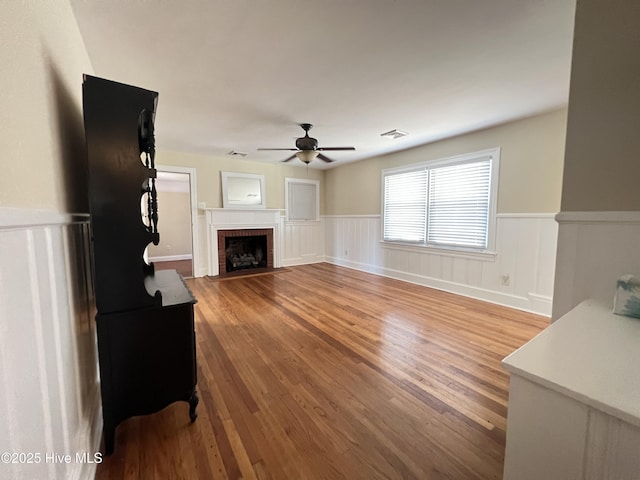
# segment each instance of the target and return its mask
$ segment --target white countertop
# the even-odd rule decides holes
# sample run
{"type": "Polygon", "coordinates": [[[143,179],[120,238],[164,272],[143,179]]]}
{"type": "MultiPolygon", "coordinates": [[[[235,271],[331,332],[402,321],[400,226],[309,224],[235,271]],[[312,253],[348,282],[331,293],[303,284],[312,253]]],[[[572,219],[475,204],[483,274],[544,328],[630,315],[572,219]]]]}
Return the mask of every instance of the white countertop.
{"type": "Polygon", "coordinates": [[[504,367],[510,372],[561,393],[632,424],[640,427],[640,319],[612,314],[611,308],[592,300],[587,300],[556,321],[533,339],[503,360],[504,367]]]}

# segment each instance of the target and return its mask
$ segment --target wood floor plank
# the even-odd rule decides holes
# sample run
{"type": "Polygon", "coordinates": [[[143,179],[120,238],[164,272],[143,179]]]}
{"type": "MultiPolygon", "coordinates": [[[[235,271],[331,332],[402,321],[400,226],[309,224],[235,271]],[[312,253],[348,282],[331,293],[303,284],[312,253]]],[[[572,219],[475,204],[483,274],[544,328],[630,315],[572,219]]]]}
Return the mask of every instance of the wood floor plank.
{"type": "Polygon", "coordinates": [[[206,278],[187,280],[198,301],[195,313],[198,364],[199,418],[191,425],[182,402],[153,415],[129,419],[117,429],[116,452],[98,466],[98,480],[117,478],[309,479],[427,479],[474,480],[502,478],[509,378],[499,361],[548,326],[547,318],[411,284],[324,263],[289,268],[272,274],[216,281],[206,278]]]}
{"type": "Polygon", "coordinates": [[[163,270],[175,270],[181,275],[185,278],[191,278],[193,275],[193,269],[192,260],[187,260],[160,261],[154,261],[153,263],[156,271],[163,270]]]}

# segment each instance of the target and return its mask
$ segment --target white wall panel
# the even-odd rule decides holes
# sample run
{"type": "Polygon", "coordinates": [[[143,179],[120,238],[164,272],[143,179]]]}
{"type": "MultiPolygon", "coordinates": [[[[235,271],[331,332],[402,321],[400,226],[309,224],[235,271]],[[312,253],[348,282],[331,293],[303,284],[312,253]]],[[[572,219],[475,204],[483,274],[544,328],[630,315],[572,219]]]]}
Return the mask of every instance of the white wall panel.
{"type": "Polygon", "coordinates": [[[320,262],[324,260],[325,243],[324,228],[324,221],[302,222],[286,222],[283,215],[281,222],[281,230],[283,233],[282,252],[281,261],[282,266],[287,266],[314,263],[320,262]]]}
{"type": "Polygon", "coordinates": [[[608,302],[612,307],[617,280],[621,275],[628,274],[640,275],[640,256],[638,248],[640,244],[640,212],[563,212],[558,215],[559,230],[558,239],[558,262],[556,268],[555,292],[553,302],[553,318],[559,318],[585,299],[591,298],[608,302]]]}
{"type": "Polygon", "coordinates": [[[89,257],[89,230],[87,222],[75,222],[69,217],[62,221],[58,214],[47,216],[38,211],[36,224],[25,223],[25,218],[36,218],[25,211],[8,213],[5,209],[0,228],[0,378],[2,385],[0,396],[0,426],[4,434],[0,436],[0,452],[40,453],[41,463],[0,465],[0,478],[91,478],[96,465],[75,463],[75,452],[98,452],[100,429],[100,405],[93,304],[93,293],[89,257]],[[74,460],[70,464],[45,462],[46,453],[71,454],[74,460]]]}
{"type": "Polygon", "coordinates": [[[471,286],[476,287],[480,287],[482,280],[482,262],[475,260],[468,260],[466,265],[467,277],[467,283],[471,286]]]}
{"type": "Polygon", "coordinates": [[[553,297],[553,282],[549,282],[549,278],[554,278],[556,265],[556,257],[555,253],[557,248],[558,228],[557,223],[546,222],[541,219],[538,221],[540,230],[539,236],[540,240],[538,243],[539,248],[536,263],[537,266],[534,291],[548,298],[553,297]]]}
{"type": "Polygon", "coordinates": [[[325,216],[325,248],[326,258],[329,262],[408,281],[550,316],[555,268],[557,226],[552,214],[504,214],[497,217],[496,257],[481,257],[472,255],[440,253],[432,249],[408,248],[385,246],[381,243],[380,215],[354,216],[325,216]]]}
{"type": "Polygon", "coordinates": [[[591,409],[589,419],[589,432],[586,444],[585,480],[613,479],[620,480],[637,480],[640,476],[640,428],[596,410],[591,409]]]}
{"type": "Polygon", "coordinates": [[[589,408],[573,399],[514,374],[510,376],[509,402],[504,471],[504,480],[583,480],[584,447],[586,442],[589,408]]]}
{"type": "Polygon", "coordinates": [[[453,278],[453,266],[454,258],[449,256],[441,256],[442,266],[442,280],[450,282],[454,281],[453,278]]]}
{"type": "MultiPolygon", "coordinates": [[[[206,215],[203,213],[198,213],[197,217],[198,225],[198,237],[197,239],[199,251],[199,255],[197,255],[197,265],[194,265],[194,277],[200,277],[208,274],[209,257],[210,253],[207,247],[207,232],[208,228],[206,215]]],[[[203,212],[201,209],[199,212],[203,212]]]]}

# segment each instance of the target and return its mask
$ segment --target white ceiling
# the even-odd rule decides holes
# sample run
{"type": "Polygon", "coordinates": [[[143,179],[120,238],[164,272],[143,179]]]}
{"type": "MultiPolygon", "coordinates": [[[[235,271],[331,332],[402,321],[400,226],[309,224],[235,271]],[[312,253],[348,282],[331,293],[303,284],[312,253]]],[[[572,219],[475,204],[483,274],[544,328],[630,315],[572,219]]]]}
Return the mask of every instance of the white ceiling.
{"type": "MultiPolygon", "coordinates": [[[[225,155],[234,150],[248,153],[247,160],[279,162],[293,152],[256,152],[257,147],[294,147],[295,139],[304,133],[297,124],[310,122],[321,147],[355,146],[356,152],[327,152],[337,165],[425,143],[562,107],[568,100],[569,81],[575,0],[107,0],[70,0],[96,75],[160,92],[156,124],[157,148],[213,155],[225,155]],[[394,129],[406,130],[410,135],[399,140],[380,137],[381,133],[394,129]]],[[[324,169],[329,165],[315,159],[310,166],[324,169]]]]}

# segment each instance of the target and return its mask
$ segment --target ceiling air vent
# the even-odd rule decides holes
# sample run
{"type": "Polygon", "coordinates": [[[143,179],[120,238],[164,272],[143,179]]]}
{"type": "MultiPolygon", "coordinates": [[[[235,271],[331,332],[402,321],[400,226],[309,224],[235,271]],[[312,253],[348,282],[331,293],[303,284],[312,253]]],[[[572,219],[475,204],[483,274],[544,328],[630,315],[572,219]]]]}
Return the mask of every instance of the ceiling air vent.
{"type": "Polygon", "coordinates": [[[238,156],[245,157],[249,154],[245,152],[242,152],[233,150],[229,152],[228,155],[233,156],[238,156]]]}
{"type": "Polygon", "coordinates": [[[403,137],[407,135],[408,133],[404,131],[396,129],[392,130],[381,134],[381,136],[395,139],[403,137]]]}

